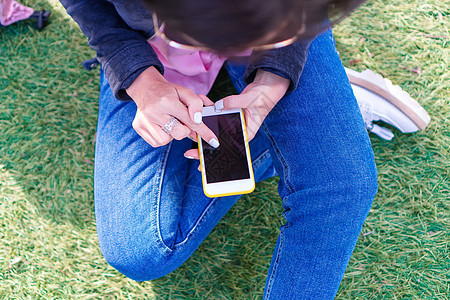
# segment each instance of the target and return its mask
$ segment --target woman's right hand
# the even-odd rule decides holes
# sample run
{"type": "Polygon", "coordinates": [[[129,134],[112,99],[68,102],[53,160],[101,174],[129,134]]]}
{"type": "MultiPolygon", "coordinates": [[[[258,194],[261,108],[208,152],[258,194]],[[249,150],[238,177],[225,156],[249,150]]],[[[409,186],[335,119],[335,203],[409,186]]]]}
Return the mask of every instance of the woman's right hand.
{"type": "Polygon", "coordinates": [[[219,144],[218,140],[214,133],[202,122],[202,111],[203,105],[209,106],[215,104],[205,96],[196,94],[191,90],[185,87],[169,82],[160,74],[156,68],[152,66],[147,69],[140,74],[126,91],[137,105],[137,111],[132,126],[143,139],[153,147],[159,147],[167,144],[173,139],[180,140],[187,137],[196,138],[196,133],[213,147],[217,148],[219,144]],[[180,123],[174,126],[170,134],[166,133],[161,127],[167,124],[172,116],[176,118],[180,123]]]}

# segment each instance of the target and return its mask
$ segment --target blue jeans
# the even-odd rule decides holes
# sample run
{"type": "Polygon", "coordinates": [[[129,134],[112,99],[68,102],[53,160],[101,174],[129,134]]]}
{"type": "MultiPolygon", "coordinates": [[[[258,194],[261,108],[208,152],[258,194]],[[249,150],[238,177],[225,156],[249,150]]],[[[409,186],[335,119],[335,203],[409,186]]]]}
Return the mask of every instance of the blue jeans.
{"type": "MultiPolygon", "coordinates": [[[[256,180],[260,181],[278,174],[280,178],[278,189],[282,202],[286,224],[281,227],[265,285],[264,299],[332,299],[336,293],[377,189],[376,171],[372,149],[358,106],[335,48],[332,33],[328,31],[322,34],[311,44],[308,59],[297,90],[285,95],[268,115],[255,138],[250,143],[256,180]]],[[[114,99],[108,83],[102,75],[95,164],[95,209],[99,243],[105,259],[114,267],[128,277],[138,281],[153,280],[173,271],[188,259],[240,196],[233,196],[209,199],[203,194],[201,176],[197,168],[199,162],[185,159],[182,153],[191,148],[192,143],[189,139],[174,141],[163,147],[153,148],[138,135],[131,126],[136,110],[134,102],[121,102],[114,99]]],[[[242,76],[246,67],[227,63],[227,70],[239,93],[245,87],[242,76]]]]}

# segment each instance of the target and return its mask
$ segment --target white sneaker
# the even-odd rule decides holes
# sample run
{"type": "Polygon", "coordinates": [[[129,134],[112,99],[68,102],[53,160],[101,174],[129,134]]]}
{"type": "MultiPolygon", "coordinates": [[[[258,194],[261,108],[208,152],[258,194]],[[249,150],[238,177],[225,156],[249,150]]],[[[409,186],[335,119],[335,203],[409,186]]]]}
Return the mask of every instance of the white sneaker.
{"type": "Polygon", "coordinates": [[[430,123],[430,117],[417,101],[410,97],[408,93],[404,91],[398,86],[394,86],[391,81],[368,69],[360,73],[351,69],[345,68],[348,77],[359,105],[368,130],[389,141],[395,136],[389,129],[373,124],[373,121],[383,121],[397,128],[404,133],[409,133],[424,129],[430,123]]]}

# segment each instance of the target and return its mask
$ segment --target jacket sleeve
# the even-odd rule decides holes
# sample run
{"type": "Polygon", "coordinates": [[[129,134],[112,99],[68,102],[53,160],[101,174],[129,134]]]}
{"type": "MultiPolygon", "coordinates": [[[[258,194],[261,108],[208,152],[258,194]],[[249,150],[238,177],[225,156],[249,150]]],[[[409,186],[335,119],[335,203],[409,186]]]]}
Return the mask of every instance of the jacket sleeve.
{"type": "Polygon", "coordinates": [[[307,40],[303,40],[297,41],[291,45],[282,48],[259,52],[255,52],[252,54],[244,76],[244,81],[248,84],[254,80],[257,69],[261,69],[268,71],[292,81],[287,91],[290,92],[296,89],[307,58],[308,49],[312,39],[307,40]]]}
{"type": "Polygon", "coordinates": [[[120,100],[128,101],[132,100],[125,91],[139,75],[142,71],[151,66],[155,66],[162,74],[164,71],[163,67],[152,47],[148,44],[145,37],[138,32],[131,29],[122,19],[113,5],[106,0],[60,0],[68,13],[79,25],[84,34],[88,37],[90,47],[96,51],[98,60],[101,64],[115,97],[120,100]]]}

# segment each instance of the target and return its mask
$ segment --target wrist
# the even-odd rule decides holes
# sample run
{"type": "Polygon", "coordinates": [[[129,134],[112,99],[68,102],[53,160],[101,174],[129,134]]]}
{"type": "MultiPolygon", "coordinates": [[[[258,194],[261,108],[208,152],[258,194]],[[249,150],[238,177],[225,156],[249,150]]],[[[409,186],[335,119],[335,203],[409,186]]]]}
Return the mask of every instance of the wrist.
{"type": "Polygon", "coordinates": [[[154,66],[150,66],[142,72],[136,78],[126,90],[127,94],[134,100],[137,100],[139,93],[139,92],[143,86],[148,86],[152,85],[152,83],[159,81],[165,81],[165,79],[161,74],[154,66]]]}
{"type": "Polygon", "coordinates": [[[255,78],[253,82],[255,84],[268,86],[273,90],[284,95],[288,89],[290,85],[291,81],[288,79],[273,73],[260,69],[258,69],[256,73],[255,78]]]}

